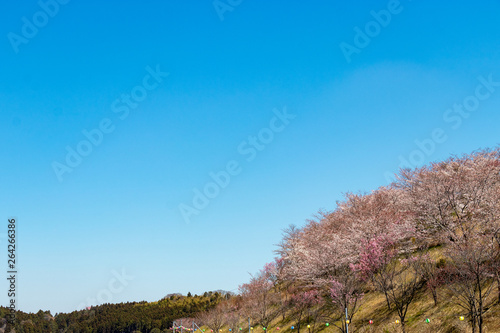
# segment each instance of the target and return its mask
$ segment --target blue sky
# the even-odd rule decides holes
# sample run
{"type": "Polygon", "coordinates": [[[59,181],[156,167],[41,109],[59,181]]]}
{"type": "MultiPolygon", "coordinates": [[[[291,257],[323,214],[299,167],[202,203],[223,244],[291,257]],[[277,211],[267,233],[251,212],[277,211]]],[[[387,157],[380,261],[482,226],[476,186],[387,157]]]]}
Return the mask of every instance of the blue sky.
{"type": "MultiPolygon", "coordinates": [[[[212,1],[61,1],[57,7],[44,0],[3,3],[0,12],[0,105],[1,141],[0,204],[5,230],[8,217],[18,218],[18,303],[21,310],[35,312],[39,309],[64,312],[106,301],[154,301],[171,292],[194,293],[217,289],[234,290],[273,257],[282,229],[291,224],[302,225],[320,209],[331,210],[346,191],[370,191],[388,182],[386,175],[396,172],[404,158],[415,166],[497,144],[500,115],[500,33],[498,26],[499,1],[457,1],[451,5],[426,1],[358,1],[350,4],[321,1],[274,3],[263,1],[218,1],[219,14],[212,1]],[[216,189],[210,174],[225,171],[229,162],[238,169],[216,189]],[[213,189],[207,205],[194,206],[195,188],[203,193],[206,187],[213,189]],[[87,154],[73,168],[66,163],[67,148],[87,154]],[[100,130],[102,121],[109,133],[96,134],[94,146],[82,132],[100,130]],[[346,58],[340,46],[348,44],[358,50],[346,58]],[[465,102],[472,111],[459,114],[452,108],[465,102]],[[193,208],[187,219],[179,207],[193,208]],[[291,116],[284,121],[275,115],[285,112],[291,116]],[[376,23],[372,10],[386,21],[376,23]],[[54,165],[68,168],[57,175],[54,165]]],[[[8,304],[6,293],[2,293],[2,304],[8,304]]],[[[7,290],[6,280],[0,286],[7,290]]]]}

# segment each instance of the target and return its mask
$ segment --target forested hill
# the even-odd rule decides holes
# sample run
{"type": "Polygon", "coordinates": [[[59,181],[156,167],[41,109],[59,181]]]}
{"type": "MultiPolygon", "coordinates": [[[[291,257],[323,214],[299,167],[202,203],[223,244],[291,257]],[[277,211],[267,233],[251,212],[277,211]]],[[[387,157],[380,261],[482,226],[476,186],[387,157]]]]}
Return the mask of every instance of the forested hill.
{"type": "MultiPolygon", "coordinates": [[[[0,333],[7,332],[14,332],[13,327],[16,333],[55,332],[72,333],[94,332],[111,333],[133,332],[135,331],[157,333],[163,332],[172,325],[172,321],[178,318],[193,317],[197,312],[209,310],[225,299],[230,298],[230,293],[220,292],[207,292],[201,296],[182,296],[178,294],[168,296],[157,302],[131,302],[115,304],[105,304],[93,307],[87,310],[76,311],[69,313],[61,313],[53,315],[48,311],[40,311],[36,314],[17,311],[15,325],[8,324],[4,319],[0,326],[0,333]]],[[[6,307],[0,307],[0,317],[5,319],[9,311],[6,307]]]]}

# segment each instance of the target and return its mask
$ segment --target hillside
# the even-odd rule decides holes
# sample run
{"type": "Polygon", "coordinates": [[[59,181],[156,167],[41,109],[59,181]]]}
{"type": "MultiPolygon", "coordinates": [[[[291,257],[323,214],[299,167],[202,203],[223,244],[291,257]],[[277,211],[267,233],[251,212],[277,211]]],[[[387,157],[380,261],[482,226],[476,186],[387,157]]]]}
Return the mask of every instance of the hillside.
{"type": "MultiPolygon", "coordinates": [[[[470,325],[467,320],[467,311],[463,308],[457,305],[453,299],[454,295],[446,286],[441,286],[437,288],[438,302],[436,306],[428,289],[423,286],[417,293],[415,299],[410,306],[406,317],[407,321],[407,332],[412,333],[419,333],[424,332],[435,333],[472,332],[470,325]],[[464,320],[459,320],[462,315],[464,320]],[[425,320],[430,319],[429,324],[425,320]]],[[[395,321],[399,319],[395,311],[388,311],[384,295],[381,293],[372,291],[365,294],[363,303],[350,328],[350,332],[401,332],[400,326],[395,321]],[[374,324],[368,324],[371,319],[374,324]]],[[[487,309],[485,315],[484,331],[489,333],[500,332],[500,304],[496,293],[493,291],[487,299],[486,304],[487,309]]],[[[442,247],[437,247],[430,251],[433,258],[442,258],[442,247]]]]}
{"type": "MultiPolygon", "coordinates": [[[[116,304],[107,304],[91,307],[90,309],[52,315],[49,311],[40,311],[36,314],[17,311],[16,316],[16,323],[14,327],[9,324],[4,328],[4,332],[13,332],[13,327],[17,333],[60,332],[70,333],[89,332],[111,333],[140,331],[141,332],[158,332],[152,329],[164,330],[172,326],[172,321],[177,318],[192,317],[198,312],[210,309],[222,301],[227,296],[217,292],[208,292],[201,296],[189,296],[172,295],[155,302],[132,302],[116,304]]],[[[9,311],[6,307],[0,307],[0,318],[6,318],[9,311]]]]}
{"type": "MultiPolygon", "coordinates": [[[[275,260],[267,264],[247,282],[240,286],[238,296],[228,293],[212,292],[199,296],[184,296],[173,294],[157,302],[108,304],[66,314],[53,315],[41,311],[36,314],[17,313],[16,332],[92,332],[111,333],[120,332],[149,333],[170,332],[174,319],[189,318],[211,333],[232,333],[249,328],[254,333],[266,333],[272,331],[319,333],[348,332],[401,332],[405,333],[500,332],[500,148],[492,150],[482,150],[412,170],[401,170],[396,182],[368,193],[347,193],[333,211],[320,213],[301,228],[291,226],[284,230],[282,240],[277,247],[275,260]]],[[[6,317],[8,310],[0,307],[0,316],[6,317]]],[[[192,327],[187,319],[183,321],[186,328],[192,327]]],[[[13,332],[12,327],[7,326],[5,332],[13,332]]]]}
{"type": "MultiPolygon", "coordinates": [[[[195,317],[200,310],[210,309],[225,298],[218,295],[207,293],[207,296],[174,296],[155,302],[135,302],[116,304],[108,304],[92,307],[90,311],[85,310],[64,314],[58,314],[54,317],[48,312],[41,311],[36,314],[16,313],[21,324],[15,326],[16,332],[111,332],[137,332],[146,333],[171,332],[172,321],[178,318],[195,317]]],[[[459,319],[463,310],[450,301],[445,288],[438,289],[439,302],[436,307],[426,290],[421,290],[408,314],[408,333],[414,333],[431,332],[436,333],[471,332],[466,322],[459,319]],[[425,322],[426,318],[430,319],[430,323],[425,322]]],[[[355,320],[351,323],[350,332],[401,332],[400,327],[396,324],[397,316],[387,310],[383,294],[375,292],[368,292],[355,320]],[[368,323],[372,320],[373,324],[368,323]]],[[[295,319],[296,311],[292,309],[287,309],[285,319],[275,320],[268,328],[276,331],[277,326],[284,333],[309,332],[305,323],[300,328],[295,319]],[[293,331],[290,326],[295,326],[293,331]]],[[[488,310],[485,319],[485,333],[500,332],[500,306],[491,296],[490,301],[492,305],[488,310]]],[[[333,333],[338,331],[333,322],[328,327],[324,324],[329,321],[325,318],[317,329],[324,333],[333,333]]],[[[248,330],[247,321],[243,319],[238,325],[244,332],[248,330]]],[[[0,307],[0,315],[3,319],[8,310],[4,307],[0,307]]],[[[261,327],[254,327],[252,333],[264,333],[261,327]]],[[[227,333],[229,328],[226,324],[222,330],[227,333]]],[[[9,325],[5,332],[9,332],[13,328],[9,325]]],[[[434,249],[434,254],[438,256],[440,251],[434,249]]],[[[183,325],[190,326],[189,320],[183,325]]]]}
{"type": "MultiPolygon", "coordinates": [[[[406,333],[434,333],[473,332],[469,323],[467,310],[456,303],[456,296],[447,284],[436,287],[437,303],[435,304],[431,293],[425,284],[422,284],[415,293],[415,297],[409,306],[406,316],[406,333]]],[[[264,330],[255,318],[251,318],[252,333],[265,333],[270,331],[288,333],[310,333],[314,332],[331,333],[342,332],[344,320],[336,321],[335,308],[326,304],[314,305],[314,302],[302,302],[297,299],[290,299],[283,303],[284,313],[279,313],[280,301],[275,303],[276,307],[274,313],[271,307],[267,308],[269,316],[273,318],[264,330]],[[308,315],[302,311],[307,308],[308,315]]],[[[370,285],[365,285],[365,290],[361,298],[361,303],[349,326],[349,332],[385,332],[398,333],[402,331],[398,316],[395,309],[388,310],[384,294],[375,290],[370,285]]],[[[491,291],[484,301],[485,309],[482,331],[487,333],[500,332],[500,304],[496,290],[497,285],[491,285],[491,291]]],[[[241,327],[244,331],[248,330],[248,322],[246,318],[240,317],[238,324],[231,324],[230,316],[221,325],[222,332],[230,333],[229,329],[234,332],[241,327]]],[[[437,245],[424,252],[437,262],[442,262],[445,252],[442,245],[437,245]]],[[[240,306],[241,313],[248,313],[241,301],[234,298],[225,302],[232,303],[231,309],[240,306]]],[[[269,290],[267,297],[270,302],[273,290],[269,290]]],[[[227,314],[227,308],[220,304],[227,314]]],[[[214,328],[206,326],[209,330],[214,328]]],[[[330,296],[324,296],[327,300],[330,296]]],[[[293,289],[292,285],[287,288],[293,289]]]]}
{"type": "Polygon", "coordinates": [[[465,332],[467,328],[473,332],[499,332],[500,272],[500,149],[477,151],[411,170],[401,169],[395,182],[368,193],[347,193],[334,210],[329,212],[320,212],[302,228],[291,226],[284,231],[282,240],[278,245],[275,261],[267,264],[247,283],[240,286],[240,300],[232,299],[209,311],[204,320],[215,333],[225,326],[235,329],[236,316],[250,317],[253,326],[270,329],[282,326],[281,330],[306,328],[308,333],[332,330],[345,333],[350,322],[349,332],[373,331],[378,332],[465,332]]]}

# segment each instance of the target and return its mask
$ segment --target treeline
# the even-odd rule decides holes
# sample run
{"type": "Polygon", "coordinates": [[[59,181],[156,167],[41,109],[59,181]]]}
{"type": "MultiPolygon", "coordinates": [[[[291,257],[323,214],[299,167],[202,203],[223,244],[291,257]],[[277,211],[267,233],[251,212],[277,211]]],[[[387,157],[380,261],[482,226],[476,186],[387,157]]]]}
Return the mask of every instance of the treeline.
{"type": "MultiPolygon", "coordinates": [[[[17,311],[14,326],[3,320],[3,332],[30,333],[81,333],[85,332],[116,333],[129,332],[156,333],[167,332],[176,318],[191,317],[197,313],[209,310],[224,300],[230,297],[230,294],[219,292],[208,292],[201,296],[197,296],[174,294],[169,295],[158,302],[131,302],[115,304],[106,304],[92,307],[87,310],[76,311],[69,313],[62,313],[52,316],[49,311],[40,311],[36,314],[17,311]]],[[[10,309],[0,306],[0,318],[7,318],[10,309]]]]}
{"type": "Polygon", "coordinates": [[[385,299],[387,315],[397,315],[397,324],[403,332],[407,331],[407,314],[418,295],[427,294],[437,307],[442,298],[455,303],[459,309],[455,316],[470,326],[473,332],[484,332],[484,314],[500,300],[500,149],[478,151],[467,155],[452,157],[445,161],[412,170],[400,170],[396,182],[367,194],[347,194],[332,212],[321,212],[301,229],[292,226],[285,230],[277,251],[278,256],[274,262],[268,264],[247,283],[240,286],[240,295],[198,316],[199,320],[215,332],[226,326],[234,331],[250,317],[252,325],[270,329],[270,325],[293,325],[297,333],[305,329],[310,333],[315,333],[329,326],[345,333],[350,322],[349,332],[356,332],[362,325],[356,316],[368,293],[376,293],[385,299]]]}

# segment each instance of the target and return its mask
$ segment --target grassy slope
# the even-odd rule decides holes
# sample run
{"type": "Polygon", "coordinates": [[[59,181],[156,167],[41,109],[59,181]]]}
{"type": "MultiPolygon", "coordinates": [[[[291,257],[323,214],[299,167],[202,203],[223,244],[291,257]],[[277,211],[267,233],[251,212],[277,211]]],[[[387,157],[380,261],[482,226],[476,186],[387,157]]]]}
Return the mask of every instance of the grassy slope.
{"type": "MultiPolygon", "coordinates": [[[[415,332],[468,332],[468,323],[459,321],[459,316],[464,314],[464,310],[454,303],[447,293],[442,287],[438,294],[438,304],[436,307],[429,292],[421,292],[413,304],[411,304],[406,318],[407,322],[407,331],[411,333],[415,332]],[[430,319],[430,323],[425,322],[426,317],[430,319]]],[[[359,331],[374,332],[399,332],[399,324],[395,324],[395,320],[398,318],[395,312],[389,313],[386,304],[383,294],[377,293],[371,293],[366,296],[362,306],[355,319],[353,324],[358,328],[366,327],[366,329],[359,331]],[[374,325],[367,325],[370,319],[374,321],[374,325]],[[373,326],[372,330],[368,330],[369,326],[373,326]]],[[[500,332],[500,306],[497,302],[488,311],[485,315],[485,324],[486,332],[500,332]]],[[[489,300],[492,304],[495,302],[496,293],[494,291],[489,300]]]]}
{"type": "MultiPolygon", "coordinates": [[[[447,294],[446,290],[442,289],[438,291],[438,305],[435,306],[430,292],[422,291],[410,306],[406,319],[406,327],[407,333],[436,333],[471,332],[467,322],[459,320],[460,315],[464,314],[464,310],[452,302],[454,301],[447,294]],[[430,319],[430,323],[425,322],[426,317],[430,319]]],[[[399,318],[394,310],[388,312],[384,294],[376,292],[369,292],[364,296],[362,305],[359,310],[350,326],[350,332],[358,332],[362,333],[375,332],[401,332],[400,324],[394,322],[399,318]],[[369,320],[373,320],[374,324],[369,325],[369,320]]],[[[489,300],[493,305],[485,315],[485,332],[489,333],[500,332],[500,304],[496,303],[496,292],[493,292],[489,300]]],[[[295,323],[289,318],[284,322],[280,321],[275,321],[271,327],[270,333],[276,332],[275,327],[280,326],[280,333],[298,333],[290,331],[290,326],[295,323]]],[[[321,333],[332,333],[340,331],[331,324],[330,327],[324,329],[321,333]]],[[[255,333],[264,333],[260,328],[252,331],[255,333]]],[[[302,329],[300,333],[307,333],[307,329],[302,329]]]]}
{"type": "MultiPolygon", "coordinates": [[[[430,291],[422,290],[414,301],[410,306],[406,318],[407,333],[420,333],[429,332],[436,333],[467,332],[471,331],[467,321],[460,321],[460,315],[465,316],[465,310],[456,304],[446,288],[443,287],[438,290],[438,303],[435,307],[430,291]],[[430,319],[430,323],[426,323],[426,318],[430,319]]],[[[359,312],[357,314],[353,323],[354,328],[360,332],[401,332],[400,324],[394,323],[399,318],[395,310],[389,312],[386,305],[385,297],[382,293],[374,292],[366,294],[359,312]],[[368,324],[369,320],[373,320],[374,324],[368,324]]],[[[495,332],[500,332],[500,304],[496,303],[496,293],[494,289],[487,303],[493,305],[485,315],[485,324],[486,332],[490,333],[495,332]]],[[[442,248],[439,246],[432,249],[428,252],[435,261],[443,257],[442,248]]]]}
{"type": "MultiPolygon", "coordinates": [[[[460,315],[465,315],[465,311],[456,304],[446,289],[443,287],[438,290],[438,305],[435,306],[430,291],[422,290],[410,306],[406,318],[406,333],[436,333],[471,332],[468,322],[459,320],[460,315]],[[425,322],[426,318],[430,319],[430,323],[425,322]]],[[[399,318],[395,310],[388,311],[384,294],[377,292],[368,292],[363,298],[363,302],[350,327],[350,332],[401,332],[400,324],[394,322],[399,318]],[[369,325],[369,320],[373,320],[374,324],[369,325]]],[[[498,295],[495,286],[486,304],[491,305],[484,317],[486,333],[500,333],[500,306],[497,302],[498,295]]],[[[298,333],[290,331],[290,326],[294,324],[290,317],[285,322],[275,321],[271,327],[283,326],[279,332],[284,333],[298,333]]],[[[428,252],[434,260],[442,257],[442,248],[436,247],[428,252]]],[[[332,324],[329,328],[325,328],[321,333],[329,333],[340,332],[332,324]]],[[[255,333],[263,333],[259,328],[255,333]]],[[[308,333],[306,328],[300,333],[308,333]]]]}

